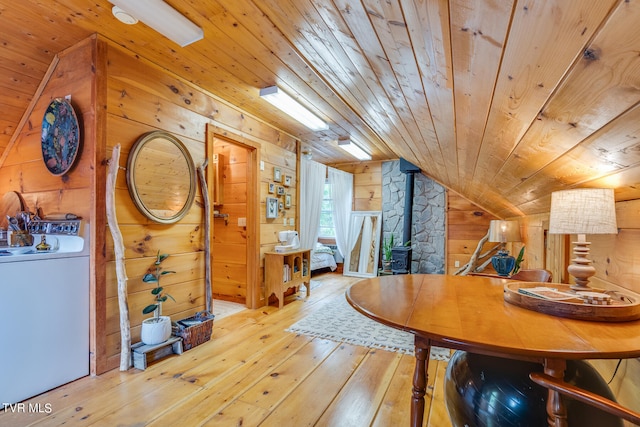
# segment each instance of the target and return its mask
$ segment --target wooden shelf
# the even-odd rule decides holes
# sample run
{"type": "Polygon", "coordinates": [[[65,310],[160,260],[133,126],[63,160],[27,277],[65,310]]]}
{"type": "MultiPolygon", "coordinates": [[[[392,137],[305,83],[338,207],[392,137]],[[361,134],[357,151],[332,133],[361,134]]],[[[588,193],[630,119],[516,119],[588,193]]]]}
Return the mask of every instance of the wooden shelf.
{"type": "Polygon", "coordinates": [[[172,336],[165,342],[155,345],[147,345],[141,342],[132,345],[132,360],[134,367],[141,370],[145,370],[149,364],[173,354],[182,354],[183,350],[181,337],[172,336]]]}
{"type": "Polygon", "coordinates": [[[504,301],[530,310],[561,317],[582,320],[606,322],[619,322],[636,320],[640,319],[640,296],[630,292],[616,291],[611,305],[596,305],[579,302],[550,300],[524,294],[519,292],[519,289],[544,286],[554,288],[562,292],[572,292],[570,285],[544,282],[511,282],[504,285],[504,301]]]}
{"type": "Polygon", "coordinates": [[[273,294],[278,298],[279,308],[282,308],[284,304],[284,294],[290,287],[297,287],[304,283],[307,291],[307,296],[310,296],[310,249],[302,249],[285,252],[265,252],[265,277],[266,299],[268,304],[269,297],[273,294]],[[285,270],[287,265],[289,266],[289,274],[285,274],[285,270]]]}

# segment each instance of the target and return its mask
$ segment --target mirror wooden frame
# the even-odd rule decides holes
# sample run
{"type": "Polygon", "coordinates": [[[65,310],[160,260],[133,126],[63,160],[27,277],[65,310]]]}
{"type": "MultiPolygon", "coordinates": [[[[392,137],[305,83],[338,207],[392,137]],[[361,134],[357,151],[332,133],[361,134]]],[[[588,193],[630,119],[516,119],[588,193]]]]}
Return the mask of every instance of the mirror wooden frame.
{"type": "MultiPolygon", "coordinates": [[[[156,222],[168,224],[177,222],[185,216],[192,206],[196,192],[196,172],[193,160],[186,146],[176,137],[165,131],[154,131],[142,135],[133,146],[129,154],[127,164],[127,184],[130,195],[139,211],[148,218],[156,222]],[[159,210],[151,208],[152,199],[146,198],[146,192],[141,191],[140,182],[136,183],[136,175],[139,171],[140,160],[144,160],[145,148],[149,148],[152,143],[157,140],[168,142],[177,148],[175,160],[180,164],[184,161],[185,171],[179,170],[171,176],[184,176],[184,181],[177,184],[188,188],[184,203],[172,209],[167,210],[168,214],[161,215],[159,210]]],[[[154,166],[146,171],[158,171],[158,177],[148,175],[141,179],[146,179],[146,183],[161,182],[167,175],[169,166],[167,163],[165,170],[154,164],[154,166]]],[[[166,194],[167,187],[160,190],[155,190],[156,195],[166,194]]],[[[151,188],[149,192],[155,192],[151,188]]]]}
{"type": "MultiPolygon", "coordinates": [[[[345,255],[344,260],[344,265],[343,274],[347,276],[366,277],[376,277],[378,273],[378,267],[380,247],[380,243],[382,224],[382,211],[353,211],[351,214],[347,239],[349,249],[345,255]],[[367,237],[367,241],[370,241],[372,251],[371,256],[367,264],[371,266],[371,269],[362,270],[361,268],[355,269],[351,269],[351,263],[355,247],[355,243],[352,238],[356,237],[355,231],[358,226],[362,227],[366,222],[367,217],[375,222],[371,226],[372,235],[367,237]]],[[[357,237],[360,238],[361,232],[358,232],[357,237]]],[[[361,250],[358,255],[363,253],[361,250]]]]}

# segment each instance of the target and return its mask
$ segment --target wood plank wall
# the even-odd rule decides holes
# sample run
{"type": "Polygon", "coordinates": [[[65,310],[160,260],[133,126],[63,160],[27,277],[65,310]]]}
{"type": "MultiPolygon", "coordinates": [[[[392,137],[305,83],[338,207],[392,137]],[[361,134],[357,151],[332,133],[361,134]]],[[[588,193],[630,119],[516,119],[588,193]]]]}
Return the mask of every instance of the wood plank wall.
{"type": "Polygon", "coordinates": [[[91,68],[93,60],[92,51],[87,49],[92,41],[87,39],[78,49],[70,49],[58,55],[60,60],[51,78],[47,83],[27,122],[27,126],[21,130],[0,171],[0,195],[13,190],[20,192],[25,200],[28,208],[33,212],[39,207],[47,214],[62,212],[74,212],[90,222],[92,192],[91,188],[94,163],[94,149],[95,131],[93,126],[96,114],[94,106],[95,96],[93,85],[95,74],[91,68]],[[41,127],[43,116],[51,100],[63,97],[71,95],[71,102],[79,118],[82,143],[74,165],[66,175],[54,176],[47,169],[42,159],[41,142],[41,127]]]}
{"type": "MultiPolygon", "coordinates": [[[[175,77],[122,49],[109,45],[108,51],[107,104],[107,153],[115,143],[122,143],[124,157],[138,136],[150,130],[161,129],[172,133],[185,142],[197,166],[204,161],[208,124],[214,124],[216,134],[222,138],[244,144],[259,151],[258,157],[266,163],[265,171],[260,173],[260,180],[265,179],[270,165],[275,164],[283,167],[283,172],[296,176],[296,141],[291,137],[218,100],[211,95],[175,77]]],[[[175,275],[167,276],[167,289],[176,298],[177,303],[166,304],[165,313],[176,319],[186,317],[204,308],[204,285],[203,218],[202,201],[199,196],[188,215],[177,224],[167,226],[153,223],[141,216],[132,204],[125,181],[119,180],[118,216],[127,247],[127,268],[130,282],[140,283],[141,275],[158,249],[172,254],[165,266],[179,272],[175,275]]],[[[112,243],[107,238],[108,272],[107,327],[109,358],[115,363],[119,349],[119,332],[116,324],[117,310],[114,290],[112,243]]],[[[133,341],[137,340],[142,316],[139,311],[148,301],[148,292],[135,287],[129,291],[133,341]]],[[[256,289],[248,290],[246,284],[229,291],[220,289],[219,296],[226,295],[231,299],[256,294],[256,306],[251,298],[250,306],[259,307],[263,300],[263,277],[260,273],[258,279],[250,282],[256,289]]],[[[264,224],[264,202],[260,202],[259,246],[271,249],[282,223],[264,224]]],[[[224,193],[229,204],[242,203],[247,197],[235,193],[237,182],[230,181],[224,193]]],[[[242,240],[236,217],[234,227],[236,231],[233,243],[242,240]]],[[[241,158],[240,152],[229,149],[229,159],[241,158]]],[[[217,246],[211,245],[214,264],[221,255],[213,252],[217,246]]],[[[247,221],[256,221],[255,215],[247,211],[247,221]]],[[[241,173],[231,168],[224,171],[229,174],[241,173]]],[[[214,231],[221,226],[218,220],[214,220],[214,231]]],[[[232,271],[223,269],[222,274],[232,271]]],[[[231,277],[226,283],[235,281],[231,277]]]]}
{"type": "MultiPolygon", "coordinates": [[[[447,248],[446,265],[446,274],[452,274],[469,262],[480,241],[486,234],[489,228],[490,220],[499,219],[451,190],[447,190],[447,235],[446,244],[447,248]]],[[[481,248],[481,254],[487,251],[496,244],[488,242],[481,248]]],[[[482,272],[489,273],[495,273],[490,263],[482,272]]],[[[479,265],[487,259],[478,261],[479,265]]]]}
{"type": "MultiPolygon", "coordinates": [[[[59,61],[52,73],[49,81],[41,82],[44,86],[40,98],[34,101],[34,107],[24,127],[20,129],[17,138],[0,170],[0,195],[10,191],[17,191],[22,194],[28,209],[33,212],[40,207],[44,216],[55,213],[73,213],[79,215],[89,225],[91,238],[91,271],[89,282],[91,299],[90,362],[93,371],[105,371],[107,367],[98,347],[104,340],[99,337],[100,332],[95,323],[96,312],[104,310],[104,298],[98,296],[97,289],[104,286],[104,274],[96,275],[96,265],[101,264],[96,249],[103,249],[98,241],[104,234],[104,225],[97,227],[97,218],[104,218],[104,203],[101,210],[97,209],[99,202],[95,187],[101,184],[94,172],[102,159],[102,150],[94,142],[101,136],[96,124],[100,118],[95,106],[99,95],[95,83],[96,77],[101,71],[95,64],[95,38],[90,38],[58,54],[59,61]],[[63,176],[52,176],[43,164],[41,147],[41,126],[44,113],[52,99],[69,96],[79,121],[81,145],[73,167],[63,176]]],[[[56,272],[55,274],[73,274],[73,272],[56,272]]]]}
{"type": "MultiPolygon", "coordinates": [[[[20,191],[30,208],[41,207],[45,214],[57,212],[74,212],[91,223],[91,270],[92,374],[100,374],[119,365],[120,340],[116,282],[112,239],[106,225],[104,198],[107,162],[116,143],[122,147],[116,190],[117,216],[125,241],[129,304],[133,342],[139,340],[139,325],[143,317],[141,310],[150,300],[149,286],[141,282],[141,278],[150,266],[157,251],[170,253],[164,267],[178,272],[163,278],[163,284],[178,302],[165,304],[163,312],[178,320],[204,308],[203,204],[199,191],[191,210],[180,222],[172,225],[159,224],[146,219],[135,207],[128,192],[125,170],[128,152],[139,137],[150,130],[165,130],[177,136],[187,147],[197,166],[204,161],[207,124],[213,124],[217,135],[248,144],[259,151],[258,157],[265,162],[265,170],[259,172],[259,181],[265,185],[272,176],[272,166],[277,165],[293,177],[293,207],[287,210],[287,216],[296,218],[297,142],[294,138],[254,118],[141,58],[97,36],[93,37],[59,54],[60,61],[27,123],[0,171],[0,193],[20,191]],[[83,146],[74,169],[62,177],[52,177],[42,163],[40,147],[40,128],[43,115],[50,99],[72,94],[72,102],[84,125],[82,131],[83,146]]],[[[277,240],[277,232],[285,228],[280,221],[268,223],[264,217],[264,200],[267,190],[260,188],[261,217],[253,216],[260,253],[272,249],[277,240]]],[[[252,282],[256,289],[258,303],[264,302],[262,273],[252,282]]]]}
{"type": "MultiPolygon", "coordinates": [[[[299,230],[299,209],[298,204],[299,196],[298,149],[295,143],[278,146],[271,144],[267,145],[261,152],[261,168],[259,182],[259,189],[260,211],[259,215],[260,227],[260,255],[259,276],[262,280],[260,284],[261,288],[260,294],[263,298],[259,305],[265,305],[270,302],[264,299],[264,253],[276,250],[274,246],[279,244],[278,237],[279,231],[288,230],[299,230]],[[266,219],[266,197],[276,197],[284,204],[284,196],[269,193],[269,184],[274,184],[275,188],[282,185],[285,189],[285,193],[290,193],[292,200],[292,206],[288,209],[279,210],[277,218],[266,219]],[[274,168],[280,169],[281,181],[279,182],[274,179],[274,168]],[[283,183],[285,175],[291,176],[291,185],[285,188],[283,183]]],[[[271,301],[275,303],[275,296],[271,301]]]]}
{"type": "Polygon", "coordinates": [[[382,211],[382,161],[370,161],[368,162],[359,162],[331,165],[332,167],[354,174],[354,193],[353,210],[360,211],[382,211]]]}

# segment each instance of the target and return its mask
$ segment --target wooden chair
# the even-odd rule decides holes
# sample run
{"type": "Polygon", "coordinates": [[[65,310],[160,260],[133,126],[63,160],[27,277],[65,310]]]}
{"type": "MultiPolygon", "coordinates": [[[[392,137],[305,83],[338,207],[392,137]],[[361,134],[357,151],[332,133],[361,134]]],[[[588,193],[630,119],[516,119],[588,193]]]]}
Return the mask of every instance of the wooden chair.
{"type": "Polygon", "coordinates": [[[543,269],[524,269],[519,271],[515,274],[509,277],[511,278],[509,279],[522,281],[541,282],[552,282],[552,274],[550,271],[543,269]]]}
{"type": "Polygon", "coordinates": [[[544,387],[560,393],[569,398],[577,400],[588,405],[592,406],[637,425],[640,425],[640,413],[633,411],[618,404],[618,403],[588,391],[542,373],[535,372],[529,375],[532,381],[544,387]]]}
{"type": "Polygon", "coordinates": [[[474,276],[479,276],[510,279],[519,281],[540,282],[552,282],[552,274],[550,271],[543,269],[524,269],[511,276],[500,276],[496,274],[476,273],[470,273],[467,275],[474,276]]]}

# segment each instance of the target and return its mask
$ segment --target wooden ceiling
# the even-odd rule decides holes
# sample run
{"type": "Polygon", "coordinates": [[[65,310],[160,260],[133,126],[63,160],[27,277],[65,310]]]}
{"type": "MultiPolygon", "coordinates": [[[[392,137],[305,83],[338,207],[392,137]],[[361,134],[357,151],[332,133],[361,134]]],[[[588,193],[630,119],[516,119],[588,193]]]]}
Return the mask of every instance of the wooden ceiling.
{"type": "Polygon", "coordinates": [[[377,160],[402,157],[421,167],[427,175],[501,217],[548,211],[551,191],[574,187],[615,187],[617,200],[640,199],[640,0],[213,0],[166,1],[204,29],[205,38],[183,49],[141,23],[128,27],[113,18],[108,0],[0,0],[0,111],[0,153],[7,146],[55,54],[96,32],[298,138],[313,152],[313,159],[330,165],[354,160],[336,147],[336,138],[351,135],[377,160]],[[292,94],[330,124],[330,130],[312,133],[259,98],[259,89],[275,84],[292,94]]]}

